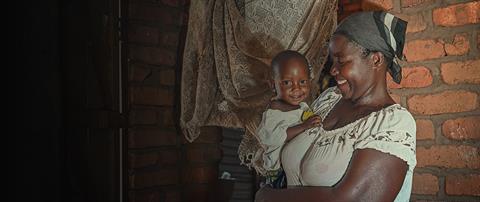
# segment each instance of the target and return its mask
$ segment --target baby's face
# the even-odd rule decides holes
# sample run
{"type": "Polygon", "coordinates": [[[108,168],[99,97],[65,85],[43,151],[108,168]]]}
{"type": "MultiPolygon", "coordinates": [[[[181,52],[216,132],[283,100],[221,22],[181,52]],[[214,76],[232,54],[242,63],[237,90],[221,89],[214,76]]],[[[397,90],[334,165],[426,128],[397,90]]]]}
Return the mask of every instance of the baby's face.
{"type": "Polygon", "coordinates": [[[304,61],[298,58],[291,58],[282,63],[278,69],[274,73],[274,83],[277,95],[276,98],[284,101],[292,105],[298,105],[307,98],[310,92],[310,82],[307,64],[304,63],[304,61]]]}

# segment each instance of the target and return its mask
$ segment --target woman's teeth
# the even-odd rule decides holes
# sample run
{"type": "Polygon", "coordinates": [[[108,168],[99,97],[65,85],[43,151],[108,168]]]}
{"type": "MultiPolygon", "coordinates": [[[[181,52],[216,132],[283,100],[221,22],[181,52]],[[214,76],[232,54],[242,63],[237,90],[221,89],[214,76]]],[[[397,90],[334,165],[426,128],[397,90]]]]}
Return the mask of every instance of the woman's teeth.
{"type": "Polygon", "coordinates": [[[339,85],[343,84],[347,82],[346,80],[337,80],[337,82],[339,85]]]}

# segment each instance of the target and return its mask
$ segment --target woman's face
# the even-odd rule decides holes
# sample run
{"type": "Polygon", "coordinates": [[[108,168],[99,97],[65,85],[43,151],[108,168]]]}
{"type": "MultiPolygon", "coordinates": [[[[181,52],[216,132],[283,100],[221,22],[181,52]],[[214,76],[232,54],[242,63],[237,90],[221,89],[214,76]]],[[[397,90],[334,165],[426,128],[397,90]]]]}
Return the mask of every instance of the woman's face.
{"type": "Polygon", "coordinates": [[[291,105],[298,105],[308,97],[310,90],[310,83],[307,64],[302,60],[298,58],[291,58],[282,63],[278,69],[275,73],[274,77],[274,85],[277,95],[276,99],[280,99],[291,105]]]}
{"type": "Polygon", "coordinates": [[[368,56],[363,56],[360,48],[351,43],[347,38],[341,35],[334,35],[329,44],[329,53],[333,63],[330,72],[337,82],[337,85],[342,94],[345,99],[349,99],[355,101],[365,95],[374,83],[374,72],[368,56]]]}

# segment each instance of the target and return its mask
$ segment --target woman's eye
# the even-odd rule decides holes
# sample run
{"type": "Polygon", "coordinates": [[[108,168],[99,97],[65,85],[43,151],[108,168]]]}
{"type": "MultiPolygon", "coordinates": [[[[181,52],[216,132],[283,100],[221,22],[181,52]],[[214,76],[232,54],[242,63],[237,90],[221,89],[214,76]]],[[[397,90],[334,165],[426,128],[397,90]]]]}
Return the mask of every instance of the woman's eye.
{"type": "Polygon", "coordinates": [[[343,59],[337,58],[336,61],[337,64],[340,65],[344,65],[345,63],[345,61],[343,59]]]}

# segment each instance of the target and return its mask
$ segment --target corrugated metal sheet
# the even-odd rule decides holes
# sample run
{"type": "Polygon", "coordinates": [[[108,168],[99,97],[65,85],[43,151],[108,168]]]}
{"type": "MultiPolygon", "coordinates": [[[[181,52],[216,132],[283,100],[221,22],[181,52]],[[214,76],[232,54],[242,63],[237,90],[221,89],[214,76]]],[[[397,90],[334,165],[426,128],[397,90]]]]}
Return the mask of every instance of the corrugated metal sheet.
{"type": "Polygon", "coordinates": [[[223,129],[223,140],[221,145],[223,152],[223,157],[220,163],[219,168],[220,173],[226,171],[230,173],[232,178],[236,178],[234,185],[233,193],[230,202],[252,202],[255,190],[254,182],[255,180],[255,176],[254,171],[249,170],[248,168],[240,164],[240,160],[238,159],[237,150],[244,132],[242,130],[228,129],[223,129]]]}

